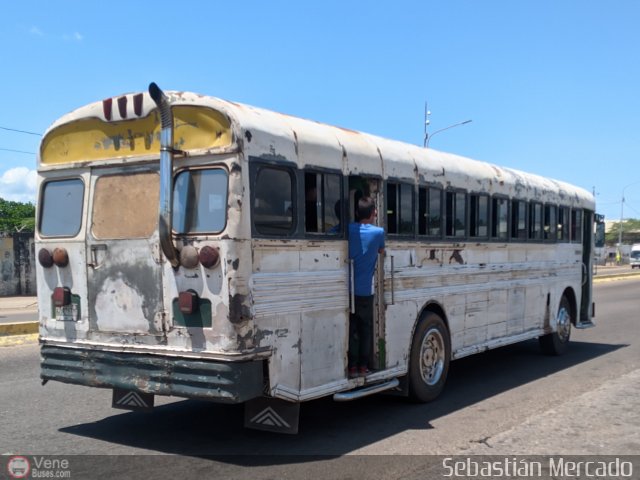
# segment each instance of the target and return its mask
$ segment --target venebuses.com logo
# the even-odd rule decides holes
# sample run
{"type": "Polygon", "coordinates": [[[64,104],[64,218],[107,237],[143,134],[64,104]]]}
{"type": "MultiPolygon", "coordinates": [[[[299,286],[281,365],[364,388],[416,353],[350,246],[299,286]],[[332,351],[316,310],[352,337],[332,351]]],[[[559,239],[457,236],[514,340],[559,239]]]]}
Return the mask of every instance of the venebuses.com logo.
{"type": "Polygon", "coordinates": [[[9,457],[6,467],[8,473],[10,477],[15,479],[34,478],[47,478],[66,479],[71,478],[70,463],[67,458],[54,458],[46,456],[31,456],[28,458],[20,454],[9,457]]]}
{"type": "Polygon", "coordinates": [[[9,459],[7,466],[7,470],[10,476],[13,478],[19,479],[26,478],[29,474],[31,467],[29,461],[26,457],[22,456],[14,456],[9,459]]]}

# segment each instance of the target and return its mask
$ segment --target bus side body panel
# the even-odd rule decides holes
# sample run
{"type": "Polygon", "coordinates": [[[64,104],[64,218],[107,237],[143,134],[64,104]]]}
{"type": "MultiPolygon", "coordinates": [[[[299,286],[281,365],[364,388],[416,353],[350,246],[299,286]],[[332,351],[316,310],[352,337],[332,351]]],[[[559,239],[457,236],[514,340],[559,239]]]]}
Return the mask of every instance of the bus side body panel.
{"type": "Polygon", "coordinates": [[[407,367],[412,333],[420,313],[426,304],[433,302],[443,307],[450,333],[453,359],[481,351],[539,336],[555,330],[555,315],[564,289],[573,288],[579,303],[579,290],[582,267],[576,244],[559,244],[559,251],[550,250],[543,245],[522,243],[509,245],[509,251],[504,244],[459,244],[454,248],[441,243],[419,244],[389,242],[385,263],[385,281],[388,285],[385,290],[387,336],[386,341],[388,367],[407,367]],[[391,291],[391,256],[394,256],[393,297],[391,291]]]}
{"type": "Polygon", "coordinates": [[[328,394],[346,386],[346,349],[348,333],[348,274],[344,241],[323,242],[300,240],[283,242],[276,240],[253,240],[253,270],[251,285],[253,304],[253,313],[260,346],[267,345],[272,349],[269,365],[270,393],[274,396],[291,400],[309,399],[328,394]]]}

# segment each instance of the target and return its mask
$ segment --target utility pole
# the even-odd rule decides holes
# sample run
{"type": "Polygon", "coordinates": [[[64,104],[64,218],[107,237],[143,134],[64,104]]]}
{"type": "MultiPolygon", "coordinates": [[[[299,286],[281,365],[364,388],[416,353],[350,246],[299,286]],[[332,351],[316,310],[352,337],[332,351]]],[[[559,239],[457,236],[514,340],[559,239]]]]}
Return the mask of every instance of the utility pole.
{"type": "Polygon", "coordinates": [[[429,135],[428,134],[427,129],[430,123],[429,117],[432,113],[428,110],[428,106],[427,101],[425,101],[424,118],[424,137],[423,146],[426,148],[429,135]]]}

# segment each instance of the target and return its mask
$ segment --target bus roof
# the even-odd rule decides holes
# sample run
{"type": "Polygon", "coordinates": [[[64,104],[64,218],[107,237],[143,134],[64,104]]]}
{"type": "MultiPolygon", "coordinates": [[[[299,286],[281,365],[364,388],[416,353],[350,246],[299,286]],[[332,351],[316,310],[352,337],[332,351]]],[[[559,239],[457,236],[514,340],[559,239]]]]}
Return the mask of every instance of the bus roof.
{"type": "MultiPolygon", "coordinates": [[[[341,171],[345,174],[367,175],[439,185],[445,188],[464,188],[471,192],[516,196],[525,199],[561,203],[595,210],[594,197],[590,192],[564,182],[443,152],[246,105],[188,92],[168,91],[176,125],[174,137],[175,148],[187,151],[192,155],[227,152],[242,150],[246,156],[274,160],[281,159],[296,163],[301,168],[311,166],[341,171]]],[[[121,162],[158,157],[160,145],[160,123],[155,104],[147,92],[125,95],[84,106],[60,118],[45,132],[39,154],[39,167],[44,169],[98,162],[121,162]]],[[[541,151],[542,156],[550,153],[541,151]]]]}

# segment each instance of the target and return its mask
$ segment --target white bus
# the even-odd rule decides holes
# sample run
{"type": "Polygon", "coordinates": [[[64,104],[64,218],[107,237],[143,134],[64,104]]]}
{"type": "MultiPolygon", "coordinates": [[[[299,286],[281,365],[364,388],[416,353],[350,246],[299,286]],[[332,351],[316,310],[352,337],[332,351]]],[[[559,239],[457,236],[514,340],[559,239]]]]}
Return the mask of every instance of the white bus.
{"type": "Polygon", "coordinates": [[[562,354],[567,347],[571,329],[593,326],[592,273],[594,198],[589,192],[562,182],[457,156],[193,93],[163,92],[153,83],[148,92],[124,95],[85,106],[59,119],[46,131],[38,155],[39,186],[36,243],[42,379],[112,389],[115,408],[151,408],[155,394],[245,404],[246,426],[285,432],[297,432],[299,403],[331,394],[336,400],[349,400],[385,390],[429,402],[442,391],[452,359],[537,337],[545,353],[562,354]],[[354,219],[354,199],[361,194],[375,198],[380,211],[378,222],[386,231],[386,248],[375,277],[374,370],[364,377],[349,378],[347,371],[350,267],[346,224],[354,219]]]}

